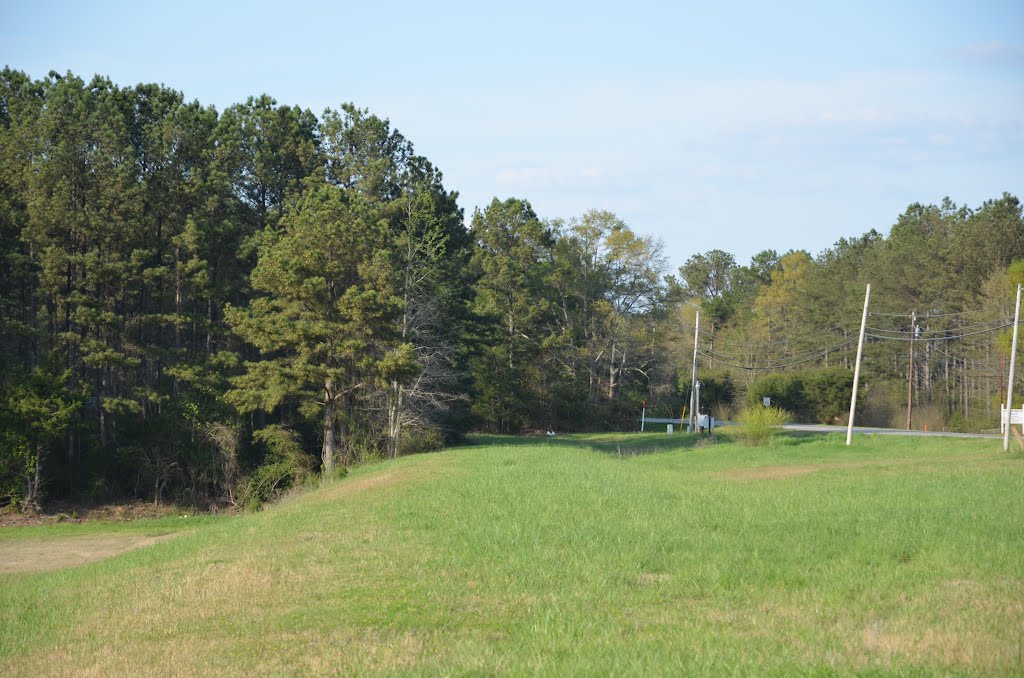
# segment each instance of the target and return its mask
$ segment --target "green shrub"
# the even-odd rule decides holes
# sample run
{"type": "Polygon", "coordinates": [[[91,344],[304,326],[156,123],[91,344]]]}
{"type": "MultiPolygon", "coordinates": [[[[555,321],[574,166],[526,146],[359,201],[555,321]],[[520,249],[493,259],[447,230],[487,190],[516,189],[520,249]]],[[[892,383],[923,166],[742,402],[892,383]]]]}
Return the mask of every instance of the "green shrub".
{"type": "Polygon", "coordinates": [[[772,405],[788,411],[796,421],[816,421],[822,423],[833,424],[844,419],[848,411],[852,389],[853,373],[843,368],[808,369],[800,372],[768,374],[757,379],[750,387],[747,400],[750,407],[761,405],[763,397],[770,397],[772,405]]]}
{"type": "Polygon", "coordinates": [[[296,432],[281,425],[272,425],[254,433],[252,438],[266,446],[267,452],[265,462],[239,483],[236,495],[236,503],[249,510],[256,510],[263,504],[274,499],[291,486],[302,482],[313,473],[314,459],[302,449],[300,435],[296,432]]]}
{"type": "MultiPolygon", "coordinates": [[[[699,379],[701,383],[700,394],[701,411],[708,412],[720,407],[728,407],[734,402],[737,389],[732,376],[724,372],[713,371],[700,373],[699,379]]],[[[691,382],[690,372],[680,373],[679,382],[679,394],[681,402],[688,403],[690,398],[691,382]]],[[[679,412],[673,412],[668,416],[678,416],[679,412]]]]}
{"type": "Polygon", "coordinates": [[[737,417],[738,426],[737,433],[740,440],[750,446],[761,446],[771,442],[776,433],[780,432],[782,425],[790,420],[790,414],[784,410],[774,407],[764,407],[760,405],[748,407],[741,411],[737,417]]]}
{"type": "Polygon", "coordinates": [[[808,371],[802,373],[804,403],[811,411],[818,422],[826,424],[834,424],[847,418],[852,394],[853,374],[850,370],[839,367],[808,371]]]}
{"type": "Polygon", "coordinates": [[[748,403],[749,408],[762,407],[762,397],[770,397],[772,406],[785,410],[798,418],[810,409],[805,396],[802,375],[795,373],[776,373],[766,375],[754,381],[748,392],[748,403]]]}
{"type": "Polygon", "coordinates": [[[407,429],[403,431],[401,449],[401,454],[413,454],[436,451],[443,449],[445,445],[444,435],[441,431],[435,428],[429,427],[428,428],[412,429],[407,429]]]}

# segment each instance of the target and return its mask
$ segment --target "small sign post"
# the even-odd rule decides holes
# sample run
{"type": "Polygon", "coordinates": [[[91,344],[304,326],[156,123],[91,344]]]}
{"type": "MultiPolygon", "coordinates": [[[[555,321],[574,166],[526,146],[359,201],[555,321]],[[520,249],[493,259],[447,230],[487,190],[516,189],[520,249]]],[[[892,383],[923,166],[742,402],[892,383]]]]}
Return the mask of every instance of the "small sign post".
{"type": "MultiPolygon", "coordinates": [[[[1009,411],[1009,425],[1024,425],[1024,406],[1021,409],[1009,411]]],[[[1000,433],[1005,433],[1007,424],[1007,409],[1005,404],[1001,404],[1000,409],[1001,413],[1000,422],[1000,433]]]]}
{"type": "Polygon", "coordinates": [[[771,405],[771,398],[769,397],[763,397],[762,399],[762,403],[764,407],[770,407],[771,405]]]}
{"type": "Polygon", "coordinates": [[[646,405],[646,401],[645,398],[642,402],[642,410],[641,427],[640,432],[644,432],[645,423],[646,405]]]}

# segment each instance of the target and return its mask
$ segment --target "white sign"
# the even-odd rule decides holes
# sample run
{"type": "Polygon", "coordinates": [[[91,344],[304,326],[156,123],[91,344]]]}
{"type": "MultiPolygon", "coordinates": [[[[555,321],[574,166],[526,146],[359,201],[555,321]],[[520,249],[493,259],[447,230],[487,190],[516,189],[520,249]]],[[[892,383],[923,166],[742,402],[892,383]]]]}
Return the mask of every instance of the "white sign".
{"type": "Polygon", "coordinates": [[[762,403],[764,407],[770,407],[771,405],[771,401],[770,397],[763,397],[762,399],[762,403]]]}
{"type": "Polygon", "coordinates": [[[669,435],[673,435],[674,431],[673,426],[672,424],[668,424],[667,427],[667,434],[669,435]]]}
{"type": "MultiPolygon", "coordinates": [[[[1011,425],[1017,424],[1018,425],[1024,425],[1024,408],[1017,410],[1010,410],[1010,414],[1009,417],[1011,425]]],[[[1001,404],[1001,420],[1000,431],[1004,432],[1007,421],[1007,408],[1001,404]]]]}

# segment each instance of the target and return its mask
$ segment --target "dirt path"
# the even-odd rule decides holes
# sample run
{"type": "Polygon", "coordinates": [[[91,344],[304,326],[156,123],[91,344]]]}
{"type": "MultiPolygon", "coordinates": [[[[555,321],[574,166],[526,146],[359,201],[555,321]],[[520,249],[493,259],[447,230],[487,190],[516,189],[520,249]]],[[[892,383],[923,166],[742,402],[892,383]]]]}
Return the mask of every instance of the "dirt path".
{"type": "Polygon", "coordinates": [[[122,534],[89,535],[58,538],[0,540],[0,573],[43,571],[75,566],[99,560],[171,539],[180,533],[172,533],[158,536],[122,534]]]}

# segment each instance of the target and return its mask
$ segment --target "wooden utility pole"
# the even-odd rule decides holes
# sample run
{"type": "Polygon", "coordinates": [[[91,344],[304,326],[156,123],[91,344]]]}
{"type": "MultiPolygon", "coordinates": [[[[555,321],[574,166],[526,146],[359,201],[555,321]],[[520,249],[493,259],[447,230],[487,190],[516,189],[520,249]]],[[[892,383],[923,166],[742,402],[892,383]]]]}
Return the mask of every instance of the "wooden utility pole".
{"type": "Polygon", "coordinates": [[[696,395],[695,400],[695,408],[694,412],[695,422],[695,426],[698,430],[701,426],[700,411],[701,413],[700,402],[700,395],[701,383],[698,379],[695,383],[695,391],[696,395]]]}
{"type": "Polygon", "coordinates": [[[693,432],[695,428],[696,385],[697,381],[697,359],[699,332],[699,312],[697,312],[695,318],[694,345],[692,368],[690,403],[689,428],[689,432],[693,432]]]}
{"type": "Polygon", "coordinates": [[[914,342],[916,334],[916,310],[912,312],[912,318],[910,330],[910,341],[908,369],[908,389],[907,422],[906,427],[909,431],[912,427],[912,409],[913,387],[914,365],[914,342]]]}
{"type": "Polygon", "coordinates": [[[1003,448],[1004,452],[1008,451],[1009,445],[1009,438],[1012,407],[1013,388],[1015,373],[1015,368],[1017,349],[1021,294],[1022,285],[1018,284],[1017,288],[1014,318],[1014,324],[1009,373],[1007,383],[1007,396],[1006,405],[1007,421],[1004,429],[1003,448]]]}
{"type": "Polygon", "coordinates": [[[1000,395],[1004,390],[1005,386],[1005,354],[1002,352],[1000,352],[1000,380],[999,391],[1000,395]]]}
{"type": "Polygon", "coordinates": [[[866,292],[864,304],[856,359],[850,409],[848,422],[847,439],[846,443],[849,447],[852,443],[852,433],[859,380],[859,375],[864,341],[870,294],[870,283],[866,287],[866,292]]]}

